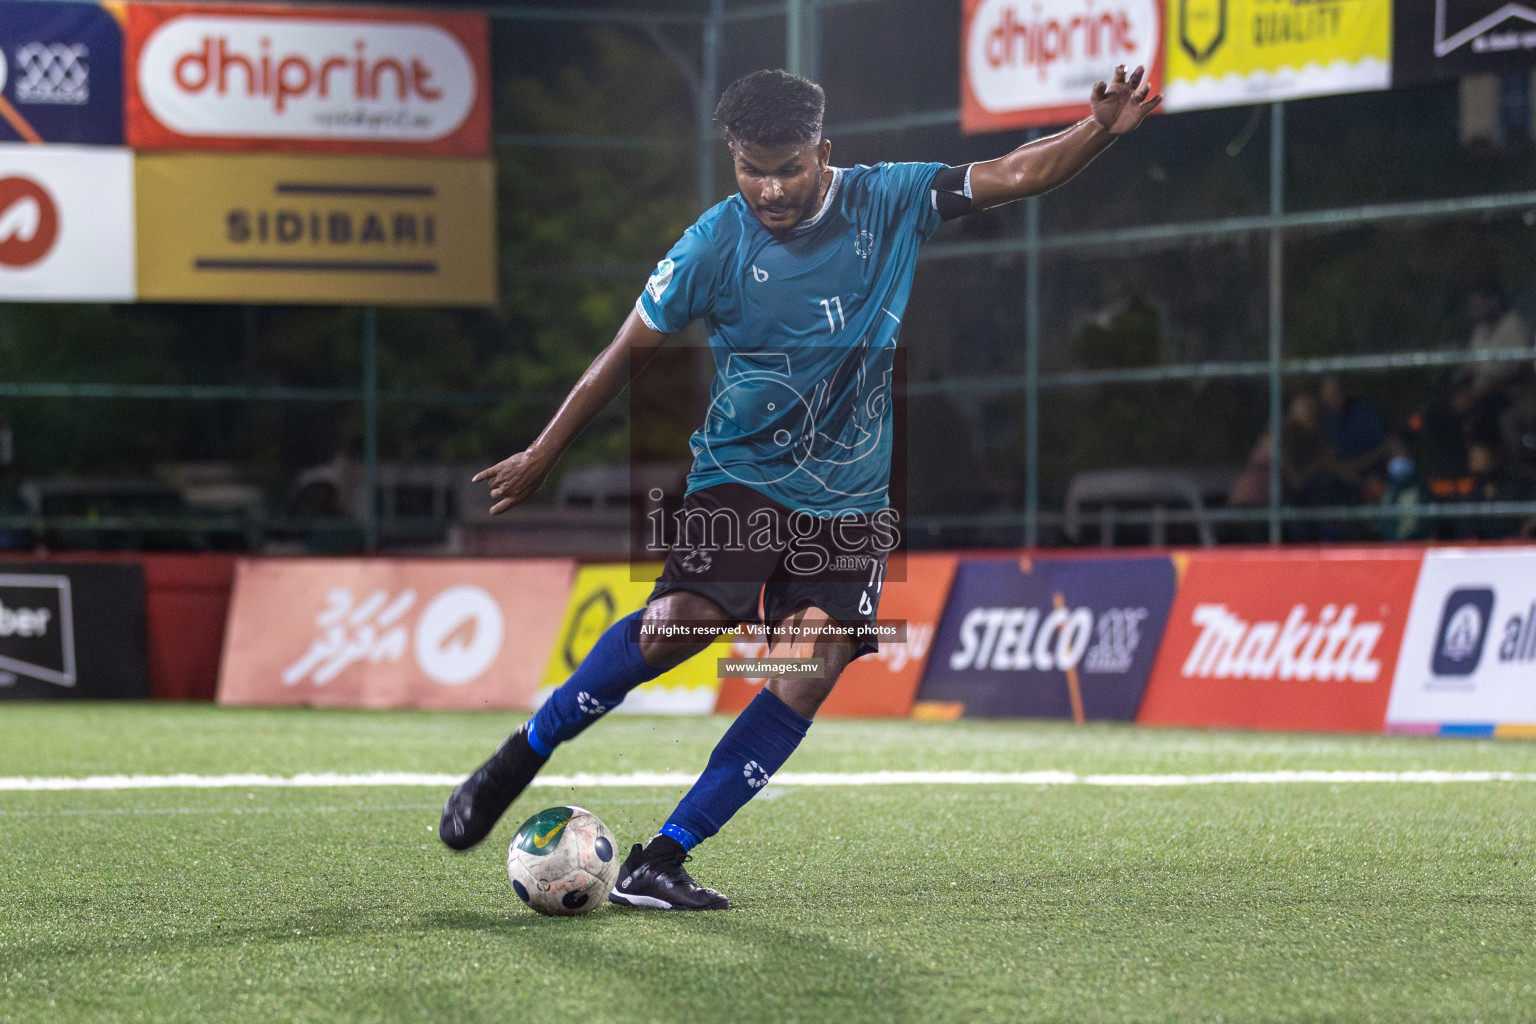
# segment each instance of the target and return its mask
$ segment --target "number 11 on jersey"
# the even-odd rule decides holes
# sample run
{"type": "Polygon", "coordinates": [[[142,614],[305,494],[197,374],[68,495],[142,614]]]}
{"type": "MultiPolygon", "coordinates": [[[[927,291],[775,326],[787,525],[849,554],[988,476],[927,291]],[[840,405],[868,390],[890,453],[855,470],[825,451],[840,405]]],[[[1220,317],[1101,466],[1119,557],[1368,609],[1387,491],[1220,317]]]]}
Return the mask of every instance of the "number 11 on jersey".
{"type": "Polygon", "coordinates": [[[834,296],[829,299],[823,299],[819,301],[828,319],[830,332],[835,333],[846,325],[840,300],[840,296],[834,296]],[[836,319],[834,320],[833,313],[834,307],[836,311],[836,319]]]}

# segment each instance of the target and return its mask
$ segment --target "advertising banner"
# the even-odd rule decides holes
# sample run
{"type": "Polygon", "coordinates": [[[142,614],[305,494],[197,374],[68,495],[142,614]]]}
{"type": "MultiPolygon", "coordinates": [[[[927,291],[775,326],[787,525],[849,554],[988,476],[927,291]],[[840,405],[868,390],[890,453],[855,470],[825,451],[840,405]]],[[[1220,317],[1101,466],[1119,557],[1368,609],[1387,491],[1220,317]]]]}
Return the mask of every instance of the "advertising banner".
{"type": "Polygon", "coordinates": [[[1169,557],[1081,558],[967,561],[959,566],[919,694],[921,702],[962,704],[965,717],[1010,716],[1134,720],[1173,599],[1176,573],[1169,557]]]}
{"type": "MultiPolygon", "coordinates": [[[[546,664],[534,706],[539,705],[577,669],[597,640],[614,621],[642,608],[655,585],[648,579],[660,575],[663,565],[659,564],[611,564],[582,566],[577,574],[553,650],[546,664]]],[[[731,640],[726,636],[683,664],[632,691],[614,713],[709,714],[714,710],[719,684],[716,669],[718,659],[730,656],[731,640]]]]}
{"type": "Polygon", "coordinates": [[[0,5],[0,142],[72,143],[120,146],[123,142],[122,28],[106,7],[91,3],[10,0],[0,5]]]}
{"type": "Polygon", "coordinates": [[[1468,74],[1517,70],[1536,64],[1536,5],[1511,3],[1506,0],[1399,0],[1394,4],[1393,85],[1408,86],[1461,77],[1468,74]]]}
{"type": "Polygon", "coordinates": [[[263,303],[313,302],[412,305],[493,305],[496,300],[495,192],[493,163],[488,160],[378,159],[209,154],[140,154],[136,159],[140,299],[149,300],[263,303]]]}
{"type": "Polygon", "coordinates": [[[1536,726],[1536,548],[1504,548],[1488,550],[1431,550],[1425,557],[1414,596],[1387,713],[1388,731],[1493,735],[1506,728],[1536,726]]]}
{"type": "Polygon", "coordinates": [[[39,146],[0,143],[0,301],[132,301],[135,295],[132,155],[125,149],[71,146],[39,146]]]}
{"type": "Polygon", "coordinates": [[[149,697],[146,650],[144,573],[135,565],[98,565],[0,562],[0,699],[139,698],[149,697]]]}
{"type": "Polygon", "coordinates": [[[313,152],[482,157],[489,154],[490,95],[488,29],[483,16],[409,10],[153,4],[128,5],[127,133],[133,149],[259,149],[313,152]]]}
{"type": "Polygon", "coordinates": [[[1337,549],[1317,551],[1221,553],[1187,553],[1178,593],[1137,721],[1144,724],[1379,733],[1382,729],[1395,666],[1422,555],[1418,552],[1337,549]]]}
{"type": "Polygon", "coordinates": [[[520,709],[528,708],[543,664],[553,645],[575,566],[570,560],[246,559],[238,564],[220,672],[218,702],[233,705],[300,705],[373,708],[520,709]]]}
{"type": "MultiPolygon", "coordinates": [[[[904,642],[881,642],[878,652],[855,660],[846,668],[817,716],[904,717],[911,711],[958,563],[957,555],[934,553],[905,553],[905,573],[900,580],[887,579],[881,591],[877,614],[879,622],[904,624],[904,642]]],[[[717,713],[737,713],[747,705],[766,680],[761,678],[724,678],[715,708],[717,713]]],[[[730,658],[767,658],[768,642],[740,634],[731,644],[730,658]]]]}
{"type": "Polygon", "coordinates": [[[1165,106],[1169,112],[1276,101],[1315,96],[1384,89],[1392,84],[1392,0],[1334,0],[1300,3],[1289,0],[1168,0],[1165,106]]]}
{"type": "Polygon", "coordinates": [[[1164,0],[962,0],[961,61],[961,118],[963,130],[970,133],[1075,122],[1089,114],[1089,96],[1096,81],[1109,81],[1117,65],[1146,67],[1154,95],[1163,83],[1164,0]]]}

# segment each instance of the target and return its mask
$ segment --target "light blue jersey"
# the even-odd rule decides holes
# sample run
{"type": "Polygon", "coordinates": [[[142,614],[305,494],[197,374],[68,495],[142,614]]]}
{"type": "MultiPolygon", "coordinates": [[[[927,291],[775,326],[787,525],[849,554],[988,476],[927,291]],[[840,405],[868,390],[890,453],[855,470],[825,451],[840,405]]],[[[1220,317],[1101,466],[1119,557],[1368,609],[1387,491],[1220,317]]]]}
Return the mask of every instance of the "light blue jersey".
{"type": "Polygon", "coordinates": [[[910,292],[919,249],[942,222],[932,203],[931,182],[942,163],[883,164],[836,169],[821,209],[780,242],[762,226],[739,193],[705,212],[659,264],[636,303],[640,315],[651,329],[672,334],[703,318],[716,369],[706,421],[689,439],[694,459],[687,491],[738,481],[792,509],[821,513],[870,512],[886,507],[892,448],[892,377],[897,336],[910,292]]]}

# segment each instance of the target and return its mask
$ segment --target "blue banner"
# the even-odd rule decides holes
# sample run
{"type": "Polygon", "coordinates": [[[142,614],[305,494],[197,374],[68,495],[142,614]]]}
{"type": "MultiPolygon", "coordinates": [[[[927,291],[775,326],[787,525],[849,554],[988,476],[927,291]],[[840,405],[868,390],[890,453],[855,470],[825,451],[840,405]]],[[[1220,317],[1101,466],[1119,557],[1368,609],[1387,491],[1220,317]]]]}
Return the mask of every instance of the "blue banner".
{"type": "Polygon", "coordinates": [[[0,141],[121,145],[123,140],[123,31],[105,7],[88,3],[6,0],[0,6],[0,141]]]}
{"type": "Polygon", "coordinates": [[[925,701],[963,704],[966,717],[1035,717],[1134,720],[1167,621],[1176,586],[1175,568],[1168,557],[966,561],[958,569],[918,698],[925,701]]]}

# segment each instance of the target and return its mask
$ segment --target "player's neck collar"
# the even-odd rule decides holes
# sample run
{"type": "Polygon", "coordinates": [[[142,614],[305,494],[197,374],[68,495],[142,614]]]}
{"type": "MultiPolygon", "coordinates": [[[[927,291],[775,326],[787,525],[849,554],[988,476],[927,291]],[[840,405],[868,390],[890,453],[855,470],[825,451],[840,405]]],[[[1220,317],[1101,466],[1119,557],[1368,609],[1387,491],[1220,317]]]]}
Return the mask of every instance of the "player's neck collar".
{"type": "Polygon", "coordinates": [[[813,216],[799,223],[790,232],[791,236],[800,234],[813,228],[820,223],[831,208],[839,188],[842,174],[842,168],[832,167],[832,180],[829,184],[821,206],[813,216]]]}

